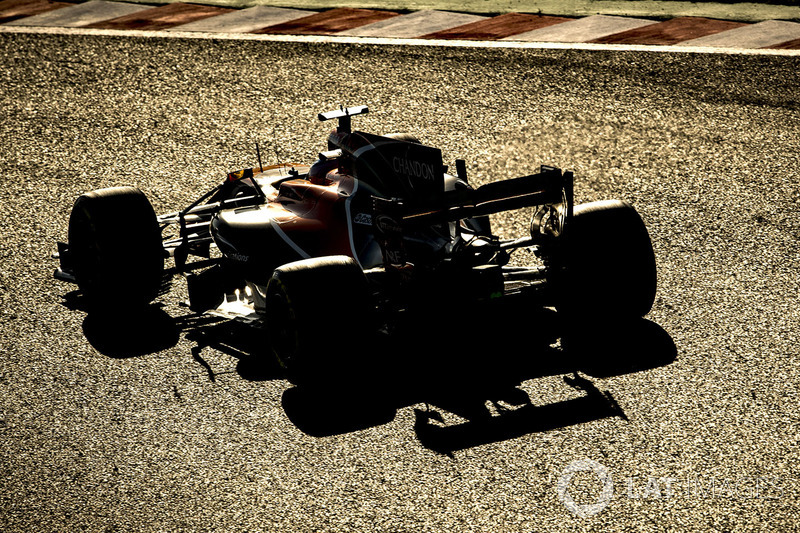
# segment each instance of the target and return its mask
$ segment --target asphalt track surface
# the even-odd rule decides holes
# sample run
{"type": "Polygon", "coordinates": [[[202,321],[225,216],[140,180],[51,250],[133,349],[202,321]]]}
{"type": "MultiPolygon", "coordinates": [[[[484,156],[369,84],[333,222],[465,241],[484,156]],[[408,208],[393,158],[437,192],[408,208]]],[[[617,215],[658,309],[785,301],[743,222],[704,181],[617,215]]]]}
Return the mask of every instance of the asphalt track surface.
{"type": "MultiPolygon", "coordinates": [[[[2,226],[0,281],[0,523],[5,531],[376,531],[791,530],[798,526],[798,254],[800,186],[800,86],[797,57],[572,50],[527,50],[6,34],[0,35],[2,226]],[[371,106],[357,126],[371,132],[409,131],[443,150],[446,164],[463,157],[475,184],[528,173],[542,162],[575,170],[577,201],[617,197],[632,201],[648,225],[658,260],[659,294],[647,321],[590,336],[583,354],[565,354],[547,338],[552,317],[523,312],[500,328],[471,316],[432,339],[412,330],[391,347],[375,345],[372,377],[317,397],[290,386],[273,365],[258,358],[265,340],[234,327],[194,317],[180,303],[185,290],[181,283],[142,319],[88,316],[69,286],[52,280],[54,242],[64,239],[71,203],[83,191],[123,183],[145,189],[158,211],[178,208],[218,182],[228,170],[255,165],[254,141],[274,160],[313,161],[330,126],[316,122],[316,114],[343,104],[371,106]],[[608,504],[594,516],[578,517],[571,505],[608,504]],[[587,464],[611,474],[611,493],[595,471],[578,471],[587,464]],[[565,382],[577,370],[581,380],[565,382]]],[[[495,216],[495,229],[509,236],[524,226],[523,216],[495,216]]]]}

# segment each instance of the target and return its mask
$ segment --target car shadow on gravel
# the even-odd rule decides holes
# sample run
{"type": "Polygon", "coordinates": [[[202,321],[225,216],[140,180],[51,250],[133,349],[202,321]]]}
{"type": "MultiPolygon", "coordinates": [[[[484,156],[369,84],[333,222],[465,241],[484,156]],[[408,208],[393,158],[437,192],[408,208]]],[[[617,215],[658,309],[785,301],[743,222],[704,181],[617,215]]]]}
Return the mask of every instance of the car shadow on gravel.
{"type": "Polygon", "coordinates": [[[319,437],[351,432],[391,422],[400,408],[413,407],[415,432],[421,444],[430,450],[449,455],[458,450],[611,417],[627,418],[610,391],[600,390],[590,378],[605,378],[642,371],[670,364],[676,358],[676,348],[670,336],[656,324],[644,319],[614,321],[583,328],[580,335],[564,349],[556,342],[561,328],[556,312],[546,310],[517,316],[514,312],[473,321],[419,319],[389,337],[377,340],[370,354],[363,354],[372,362],[351,372],[348,380],[335,380],[332,387],[292,387],[283,392],[282,405],[289,419],[306,434],[319,437]],[[568,400],[542,404],[523,390],[522,383],[528,380],[562,375],[568,400]]]}
{"type": "MultiPolygon", "coordinates": [[[[333,353],[329,356],[352,362],[337,375],[331,375],[327,386],[309,387],[289,386],[284,392],[281,404],[288,419],[307,435],[321,437],[358,431],[392,422],[401,408],[413,408],[415,434],[423,447],[448,455],[458,450],[612,417],[627,418],[611,391],[601,390],[592,380],[645,371],[673,363],[677,350],[670,336],[657,323],[644,319],[613,321],[581,326],[567,343],[559,342],[564,327],[556,312],[548,309],[526,310],[498,307],[485,314],[427,312],[397,325],[391,334],[383,333],[370,340],[366,353],[333,353]],[[524,381],[563,375],[566,400],[543,404],[523,390],[524,381]]],[[[202,358],[205,349],[217,350],[237,359],[236,372],[247,381],[265,381],[285,378],[282,370],[271,355],[264,329],[235,321],[190,312],[173,318],[157,303],[136,314],[87,314],[82,325],[86,338],[97,351],[113,359],[149,355],[176,346],[182,334],[192,343],[191,357],[207,371],[210,382],[216,380],[214,369],[202,358]]],[[[79,294],[65,296],[65,306],[83,311],[79,294]]]]}
{"type": "Polygon", "coordinates": [[[284,373],[273,356],[266,338],[266,334],[261,326],[212,317],[206,317],[206,322],[187,329],[186,338],[194,343],[192,350],[193,357],[196,361],[207,369],[210,381],[215,380],[213,371],[203,358],[202,352],[207,349],[216,350],[237,359],[236,370],[239,376],[248,381],[265,381],[284,378],[284,373]]]}
{"type": "Polygon", "coordinates": [[[62,305],[68,309],[85,313],[82,327],[85,338],[95,350],[108,357],[118,359],[141,357],[176,347],[183,333],[186,339],[194,343],[191,352],[194,359],[207,370],[210,380],[215,382],[215,372],[202,356],[204,349],[213,349],[227,354],[237,359],[237,373],[246,380],[259,381],[283,378],[283,373],[271,355],[263,329],[244,323],[204,313],[199,314],[186,310],[185,314],[173,317],[164,310],[164,305],[157,302],[135,311],[116,310],[112,313],[93,312],[89,310],[80,292],[73,291],[63,295],[62,305]]]}

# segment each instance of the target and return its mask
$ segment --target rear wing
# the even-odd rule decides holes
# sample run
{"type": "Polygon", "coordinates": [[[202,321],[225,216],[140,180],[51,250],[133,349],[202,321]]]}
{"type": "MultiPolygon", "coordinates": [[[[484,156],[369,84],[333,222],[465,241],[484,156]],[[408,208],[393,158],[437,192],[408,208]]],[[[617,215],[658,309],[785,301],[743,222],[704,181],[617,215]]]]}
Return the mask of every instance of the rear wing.
{"type": "Polygon", "coordinates": [[[434,225],[446,222],[454,222],[462,219],[478,217],[521,208],[566,202],[568,210],[567,216],[571,217],[573,198],[573,173],[569,171],[563,173],[559,168],[542,166],[539,173],[527,176],[487,184],[474,189],[458,189],[444,192],[434,203],[410,206],[407,210],[400,210],[402,217],[399,222],[403,225],[434,225]]]}
{"type": "Polygon", "coordinates": [[[403,200],[373,197],[373,225],[376,236],[381,246],[386,265],[396,269],[408,263],[403,236],[415,230],[527,207],[539,207],[531,220],[531,236],[512,241],[505,247],[514,248],[543,244],[561,236],[573,215],[573,172],[563,172],[558,168],[543,166],[537,174],[492,183],[473,189],[457,189],[438,194],[425,204],[406,204],[403,200]]]}

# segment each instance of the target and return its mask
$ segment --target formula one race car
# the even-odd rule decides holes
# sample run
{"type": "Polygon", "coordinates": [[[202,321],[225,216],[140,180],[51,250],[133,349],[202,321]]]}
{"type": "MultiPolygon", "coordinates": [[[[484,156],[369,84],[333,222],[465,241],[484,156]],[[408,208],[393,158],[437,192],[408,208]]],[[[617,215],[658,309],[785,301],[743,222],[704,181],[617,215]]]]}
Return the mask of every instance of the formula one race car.
{"type": "Polygon", "coordinates": [[[292,165],[260,166],[231,172],[223,183],[180,211],[157,216],[143,192],[130,186],[93,191],[78,197],[69,219],[68,243],[59,243],[60,266],[54,277],[77,284],[91,310],[133,310],[145,307],[159,295],[165,278],[180,274],[188,281],[189,308],[197,312],[216,312],[227,316],[251,319],[265,328],[268,342],[290,381],[309,384],[326,376],[344,355],[358,350],[359,340],[390,333],[398,318],[416,311],[462,314],[476,302],[520,301],[531,308],[550,307],[571,321],[590,321],[607,315],[641,317],[650,311],[656,292],[655,258],[648,233],[635,209],[623,201],[605,201],[573,206],[573,173],[544,165],[534,174],[472,188],[467,179],[464,160],[455,161],[455,174],[449,174],[440,150],[425,145],[410,134],[375,135],[351,129],[351,117],[368,112],[367,107],[352,107],[318,115],[321,121],[338,119],[338,127],[329,135],[327,148],[311,166],[292,165]],[[530,227],[523,237],[505,240],[492,234],[489,215],[524,208],[532,210],[530,227]],[[538,259],[533,266],[510,266],[510,253],[523,247],[532,250],[538,259]]]}

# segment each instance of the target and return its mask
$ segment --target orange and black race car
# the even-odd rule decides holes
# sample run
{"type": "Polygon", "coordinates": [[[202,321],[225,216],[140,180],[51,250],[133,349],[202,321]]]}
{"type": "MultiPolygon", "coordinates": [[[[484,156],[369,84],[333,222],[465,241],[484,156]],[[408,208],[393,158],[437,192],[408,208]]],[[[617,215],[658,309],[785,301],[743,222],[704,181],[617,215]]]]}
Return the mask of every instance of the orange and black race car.
{"type": "Polygon", "coordinates": [[[458,313],[474,305],[511,301],[524,302],[524,306],[553,308],[571,321],[590,320],[603,315],[642,317],[650,310],[656,291],[655,258],[648,233],[639,215],[628,203],[616,200],[573,205],[573,173],[543,166],[534,174],[474,187],[468,183],[464,160],[456,160],[453,175],[443,163],[441,152],[408,134],[375,135],[351,129],[351,118],[369,111],[366,107],[352,107],[318,115],[321,121],[338,119],[338,127],[329,135],[327,148],[311,166],[289,165],[250,168],[230,173],[224,182],[179,212],[157,215],[142,191],[132,187],[117,187],[85,193],[76,200],[69,220],[68,243],[59,243],[60,266],[54,277],[77,284],[89,307],[99,310],[136,310],[148,305],[160,294],[165,277],[181,275],[187,279],[190,309],[254,321],[265,328],[273,352],[293,383],[309,383],[328,375],[337,345],[347,351],[376,332],[391,335],[393,322],[416,311],[458,313]],[[492,233],[489,215],[524,208],[531,210],[530,228],[523,237],[503,240],[492,233]],[[531,266],[511,266],[511,253],[522,248],[532,250],[537,261],[531,266]]]}

